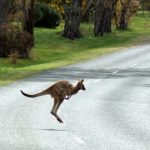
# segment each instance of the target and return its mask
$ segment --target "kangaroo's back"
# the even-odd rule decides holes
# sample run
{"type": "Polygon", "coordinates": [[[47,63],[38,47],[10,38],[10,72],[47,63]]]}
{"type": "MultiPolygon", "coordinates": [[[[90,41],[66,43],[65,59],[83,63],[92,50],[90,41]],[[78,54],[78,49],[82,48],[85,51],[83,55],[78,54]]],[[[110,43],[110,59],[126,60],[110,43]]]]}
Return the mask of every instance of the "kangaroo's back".
{"type": "Polygon", "coordinates": [[[34,94],[30,95],[32,94],[28,94],[24,92],[21,90],[21,92],[24,96],[32,98],[40,96],[47,95],[49,94],[50,95],[54,98],[59,96],[65,98],[65,97],[68,93],[69,89],[71,90],[73,86],[70,82],[66,81],[59,81],[57,82],[45,90],[41,92],[34,94]]]}
{"type": "Polygon", "coordinates": [[[59,81],[54,84],[49,88],[46,90],[49,90],[52,97],[54,98],[58,96],[64,97],[69,93],[69,89],[71,91],[73,86],[70,82],[66,81],[59,81]]]}

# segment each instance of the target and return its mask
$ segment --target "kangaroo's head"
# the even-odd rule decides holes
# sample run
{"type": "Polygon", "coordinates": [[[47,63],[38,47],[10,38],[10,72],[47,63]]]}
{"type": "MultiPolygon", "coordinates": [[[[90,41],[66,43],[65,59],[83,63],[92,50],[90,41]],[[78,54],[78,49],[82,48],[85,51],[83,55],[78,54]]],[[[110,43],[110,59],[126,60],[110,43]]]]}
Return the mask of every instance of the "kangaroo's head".
{"type": "Polygon", "coordinates": [[[77,86],[80,90],[85,90],[85,87],[83,83],[84,79],[80,81],[78,81],[77,86]]]}

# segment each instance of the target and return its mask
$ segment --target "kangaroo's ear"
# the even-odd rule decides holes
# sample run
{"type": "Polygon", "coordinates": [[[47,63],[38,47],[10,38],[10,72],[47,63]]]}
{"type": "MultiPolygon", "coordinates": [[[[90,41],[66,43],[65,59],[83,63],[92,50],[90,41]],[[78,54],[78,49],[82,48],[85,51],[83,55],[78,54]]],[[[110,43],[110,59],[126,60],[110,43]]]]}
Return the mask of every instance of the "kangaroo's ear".
{"type": "Polygon", "coordinates": [[[81,83],[83,83],[84,79],[83,80],[82,78],[81,83]]]}

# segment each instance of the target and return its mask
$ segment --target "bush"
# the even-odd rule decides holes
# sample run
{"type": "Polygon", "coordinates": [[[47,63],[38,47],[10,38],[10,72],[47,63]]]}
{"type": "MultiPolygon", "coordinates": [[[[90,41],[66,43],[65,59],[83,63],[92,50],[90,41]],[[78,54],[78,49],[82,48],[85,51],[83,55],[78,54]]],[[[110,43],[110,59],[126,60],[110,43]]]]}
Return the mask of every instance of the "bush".
{"type": "Polygon", "coordinates": [[[43,3],[37,3],[35,6],[35,17],[34,15],[35,21],[35,25],[33,26],[38,27],[43,27],[52,28],[56,28],[60,23],[60,16],[58,12],[56,12],[56,11],[45,4],[43,3]]]}
{"type": "Polygon", "coordinates": [[[22,31],[17,27],[15,25],[9,24],[5,24],[7,25],[1,25],[0,28],[0,57],[8,57],[13,54],[15,54],[17,53],[19,58],[25,58],[29,57],[30,52],[32,47],[33,47],[33,38],[28,32],[22,31]]]}

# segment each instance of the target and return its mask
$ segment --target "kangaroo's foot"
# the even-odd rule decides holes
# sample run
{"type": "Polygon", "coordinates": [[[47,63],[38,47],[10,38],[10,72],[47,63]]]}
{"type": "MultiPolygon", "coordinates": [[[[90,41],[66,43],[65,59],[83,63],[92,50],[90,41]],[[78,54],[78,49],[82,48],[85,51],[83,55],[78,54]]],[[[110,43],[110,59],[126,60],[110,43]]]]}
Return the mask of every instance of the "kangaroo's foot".
{"type": "Polygon", "coordinates": [[[59,122],[62,123],[63,123],[62,119],[60,117],[56,117],[59,122]]]}
{"type": "Polygon", "coordinates": [[[56,114],[52,112],[50,113],[54,116],[55,116],[56,119],[61,123],[63,123],[62,119],[56,114]]]}

